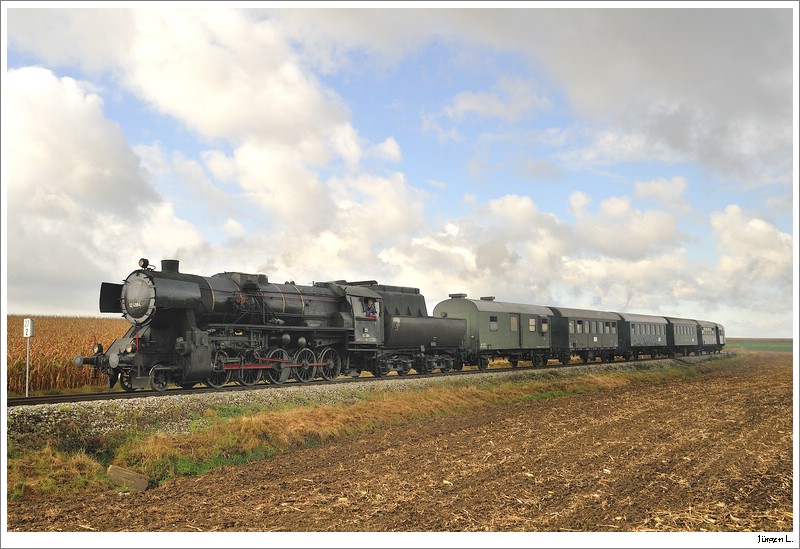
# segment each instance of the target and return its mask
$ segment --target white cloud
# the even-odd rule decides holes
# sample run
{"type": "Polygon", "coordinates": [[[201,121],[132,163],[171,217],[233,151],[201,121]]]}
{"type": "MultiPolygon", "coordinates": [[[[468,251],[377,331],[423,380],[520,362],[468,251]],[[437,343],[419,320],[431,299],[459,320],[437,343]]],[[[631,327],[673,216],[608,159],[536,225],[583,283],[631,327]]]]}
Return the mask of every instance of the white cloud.
{"type": "Polygon", "coordinates": [[[658,160],[668,163],[675,163],[689,159],[678,150],[661,141],[658,136],[637,130],[627,131],[615,129],[586,130],[583,135],[588,144],[571,149],[567,149],[557,155],[566,165],[573,169],[612,165],[627,162],[635,162],[647,160],[658,160]]]}
{"type": "Polygon", "coordinates": [[[382,159],[394,162],[398,162],[402,160],[402,154],[400,146],[394,138],[390,137],[384,141],[374,146],[374,152],[376,156],[382,159]]]}
{"type": "Polygon", "coordinates": [[[649,210],[641,211],[633,208],[629,197],[613,197],[602,201],[596,214],[582,208],[586,205],[576,198],[572,201],[577,219],[575,225],[576,245],[583,249],[588,253],[605,255],[612,258],[635,259],[663,253],[663,249],[671,249],[676,247],[687,238],[678,227],[676,220],[671,214],[658,210],[649,210]]]}
{"type": "Polygon", "coordinates": [[[224,223],[221,228],[221,230],[223,233],[232,237],[241,237],[246,235],[246,230],[239,221],[229,218],[224,223]]]}
{"type": "Polygon", "coordinates": [[[686,179],[679,176],[668,179],[661,179],[650,181],[646,181],[636,182],[634,186],[634,196],[644,198],[651,198],[667,209],[680,213],[687,213],[692,208],[684,201],[683,194],[687,187],[688,183],[686,179]]]}
{"type": "Polygon", "coordinates": [[[444,114],[450,118],[459,121],[470,114],[514,122],[534,112],[549,109],[551,105],[548,99],[537,94],[534,84],[530,81],[506,76],[500,79],[492,91],[470,92],[461,92],[455,96],[450,105],[445,107],[444,114]]]}
{"type": "Polygon", "coordinates": [[[720,257],[719,263],[704,281],[708,299],[714,301],[724,296],[730,302],[746,303],[748,308],[761,309],[778,313],[792,310],[791,298],[793,285],[792,272],[794,263],[792,237],[760,219],[746,217],[739,206],[730,205],[722,212],[716,212],[711,217],[713,234],[720,257]]]}
{"type": "Polygon", "coordinates": [[[435,135],[439,143],[458,142],[463,141],[464,137],[454,128],[444,128],[440,123],[438,115],[428,114],[423,114],[421,120],[420,131],[424,134],[431,134],[435,135]]]}
{"type": "Polygon", "coordinates": [[[8,261],[9,265],[8,284],[15,290],[9,294],[9,308],[23,310],[29,307],[45,307],[47,313],[73,314],[77,310],[86,310],[86,303],[96,303],[97,274],[87,278],[86,273],[92,272],[115,278],[130,268],[131,257],[138,257],[146,250],[174,255],[180,248],[202,245],[202,239],[189,223],[177,219],[172,209],[149,184],[138,158],[128,146],[119,127],[105,118],[101,99],[71,78],[58,78],[46,69],[29,68],[9,71],[5,83],[9,116],[4,131],[8,157],[8,261]],[[64,285],[69,285],[71,292],[63,292],[64,285]],[[96,297],[83,301],[90,293],[96,297]]]}

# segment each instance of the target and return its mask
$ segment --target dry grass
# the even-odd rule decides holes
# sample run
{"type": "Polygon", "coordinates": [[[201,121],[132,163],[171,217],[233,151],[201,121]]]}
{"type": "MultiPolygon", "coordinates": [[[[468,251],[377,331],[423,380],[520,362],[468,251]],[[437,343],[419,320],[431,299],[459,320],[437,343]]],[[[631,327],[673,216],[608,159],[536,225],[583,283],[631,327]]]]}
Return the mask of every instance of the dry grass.
{"type": "Polygon", "coordinates": [[[10,498],[19,498],[27,494],[70,493],[79,493],[85,490],[95,488],[111,488],[111,483],[104,480],[104,468],[98,461],[82,452],[71,454],[56,450],[49,446],[34,452],[26,453],[25,459],[8,459],[8,490],[10,498]]]}

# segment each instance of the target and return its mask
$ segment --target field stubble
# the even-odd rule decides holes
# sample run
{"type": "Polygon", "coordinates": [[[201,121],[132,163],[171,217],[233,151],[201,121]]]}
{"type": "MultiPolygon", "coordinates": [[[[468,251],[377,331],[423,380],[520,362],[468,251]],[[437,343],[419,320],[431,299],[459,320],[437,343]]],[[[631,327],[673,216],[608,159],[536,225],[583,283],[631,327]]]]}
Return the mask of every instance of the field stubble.
{"type": "MultiPolygon", "coordinates": [[[[605,385],[597,391],[569,396],[498,403],[486,402],[454,411],[358,430],[268,459],[241,465],[228,465],[202,474],[172,478],[145,492],[124,495],[94,491],[81,498],[57,496],[38,501],[9,501],[9,529],[27,531],[236,531],[564,532],[784,532],[793,530],[792,354],[740,352],[732,358],[691,366],[692,375],[605,385]]],[[[300,410],[291,423],[298,429],[303,423],[300,410]]]]}

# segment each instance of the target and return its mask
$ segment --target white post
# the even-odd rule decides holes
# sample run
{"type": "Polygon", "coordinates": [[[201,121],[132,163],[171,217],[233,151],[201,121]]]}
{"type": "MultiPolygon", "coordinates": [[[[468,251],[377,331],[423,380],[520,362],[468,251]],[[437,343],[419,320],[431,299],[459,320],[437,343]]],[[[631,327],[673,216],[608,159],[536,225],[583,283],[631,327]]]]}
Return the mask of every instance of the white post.
{"type": "Polygon", "coordinates": [[[34,333],[34,326],[33,319],[27,318],[24,321],[24,327],[23,334],[27,341],[26,373],[26,383],[25,396],[28,397],[29,389],[29,374],[30,352],[30,339],[34,333]]]}

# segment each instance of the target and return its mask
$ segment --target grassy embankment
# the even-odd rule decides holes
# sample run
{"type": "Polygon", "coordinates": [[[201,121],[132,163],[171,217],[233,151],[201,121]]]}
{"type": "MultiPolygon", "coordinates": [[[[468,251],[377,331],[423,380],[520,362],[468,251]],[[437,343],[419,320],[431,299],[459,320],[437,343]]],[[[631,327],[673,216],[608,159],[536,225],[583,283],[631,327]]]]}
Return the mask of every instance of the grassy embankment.
{"type": "MultiPolygon", "coordinates": [[[[114,431],[98,436],[83,428],[80,417],[56,423],[48,436],[9,436],[8,465],[8,488],[10,498],[44,497],[56,490],[80,493],[84,491],[114,489],[105,471],[109,463],[132,469],[149,476],[153,484],[174,476],[199,474],[223,465],[240,464],[272,457],[294,449],[314,446],[348,436],[439,416],[464,413],[479,407],[512,405],[520,402],[602,391],[614,388],[700,376],[747,363],[747,353],[696,364],[677,364],[666,367],[632,362],[632,369],[588,374],[579,370],[521,371],[510,377],[453,378],[426,388],[387,392],[380,389],[345,390],[344,398],[334,405],[324,400],[312,401],[302,392],[277,406],[211,407],[191,417],[192,426],[188,433],[168,434],[148,421],[150,412],[145,408],[127,409],[114,431]]],[[[9,420],[9,431],[26,433],[26,427],[9,420]]],[[[85,421],[113,421],[87,412],[85,421]]],[[[174,412],[175,419],[185,419],[186,413],[178,407],[174,412]]]]}

